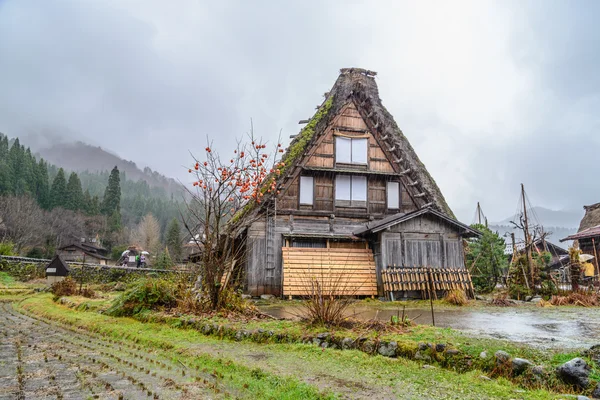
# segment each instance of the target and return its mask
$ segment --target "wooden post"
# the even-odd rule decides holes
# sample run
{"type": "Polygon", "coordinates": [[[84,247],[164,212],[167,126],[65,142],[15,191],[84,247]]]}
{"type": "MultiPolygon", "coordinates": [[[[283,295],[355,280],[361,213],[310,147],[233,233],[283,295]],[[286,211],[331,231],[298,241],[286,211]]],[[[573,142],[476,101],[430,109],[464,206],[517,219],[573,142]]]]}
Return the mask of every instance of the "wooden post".
{"type": "Polygon", "coordinates": [[[525,247],[527,257],[527,261],[530,272],[531,278],[531,286],[530,288],[534,294],[535,292],[535,270],[532,258],[531,249],[531,239],[529,234],[528,227],[527,207],[524,186],[525,185],[521,184],[522,190],[522,196],[524,216],[524,225],[525,247]]]}
{"type": "Polygon", "coordinates": [[[600,275],[600,269],[599,265],[598,258],[597,250],[595,240],[596,239],[592,238],[592,243],[594,251],[594,255],[596,264],[596,274],[599,275],[600,275]]]}
{"type": "Polygon", "coordinates": [[[429,271],[428,278],[429,287],[430,295],[429,294],[430,299],[430,303],[432,319],[432,325],[435,326],[435,320],[433,304],[433,297],[431,291],[432,281],[431,283],[432,278],[431,275],[431,271],[429,271]]]}

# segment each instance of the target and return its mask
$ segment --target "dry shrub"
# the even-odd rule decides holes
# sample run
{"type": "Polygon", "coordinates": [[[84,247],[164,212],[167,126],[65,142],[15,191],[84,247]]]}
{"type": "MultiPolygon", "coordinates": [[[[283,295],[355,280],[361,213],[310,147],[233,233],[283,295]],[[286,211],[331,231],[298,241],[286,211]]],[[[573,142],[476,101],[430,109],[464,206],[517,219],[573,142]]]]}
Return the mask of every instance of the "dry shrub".
{"type": "Polygon", "coordinates": [[[556,295],[551,297],[549,303],[556,306],[573,305],[587,307],[597,306],[600,304],[600,300],[597,294],[593,293],[583,292],[577,291],[579,292],[573,292],[565,296],[560,296],[556,295]]]}
{"type": "Polygon", "coordinates": [[[308,294],[307,299],[303,304],[304,310],[304,317],[310,324],[338,326],[343,323],[347,315],[347,311],[354,301],[351,295],[344,295],[339,293],[346,293],[341,286],[341,281],[325,284],[317,279],[309,279],[306,285],[308,294]]]}
{"type": "Polygon", "coordinates": [[[77,294],[77,284],[75,280],[70,277],[66,277],[66,278],[60,281],[56,282],[51,285],[51,291],[56,298],[64,296],[71,296],[77,294]]]}
{"type": "Polygon", "coordinates": [[[448,293],[444,299],[447,303],[459,306],[463,306],[467,304],[468,304],[468,299],[464,291],[459,289],[454,289],[448,293]]]}
{"type": "Polygon", "coordinates": [[[552,303],[543,299],[541,299],[538,304],[538,306],[544,308],[549,307],[553,307],[552,303]]]}
{"type": "Polygon", "coordinates": [[[496,306],[503,307],[507,307],[515,305],[515,302],[509,299],[508,298],[508,294],[507,296],[506,292],[495,297],[491,302],[491,304],[496,306]]]}
{"type": "Polygon", "coordinates": [[[94,298],[96,297],[96,293],[95,292],[92,288],[88,287],[84,287],[86,288],[82,288],[79,292],[80,295],[87,298],[94,298]]]}

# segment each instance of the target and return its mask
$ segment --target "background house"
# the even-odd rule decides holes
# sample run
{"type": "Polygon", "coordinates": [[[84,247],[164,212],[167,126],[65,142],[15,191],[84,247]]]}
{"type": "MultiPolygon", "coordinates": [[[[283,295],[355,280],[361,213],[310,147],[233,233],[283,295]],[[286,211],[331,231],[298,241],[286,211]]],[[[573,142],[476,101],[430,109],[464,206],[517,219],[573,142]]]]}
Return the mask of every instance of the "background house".
{"type": "Polygon", "coordinates": [[[57,255],[66,262],[81,262],[85,261],[86,263],[95,264],[106,265],[109,260],[108,254],[108,250],[94,244],[86,242],[84,238],[81,242],[67,245],[57,249],[57,255]]]}
{"type": "Polygon", "coordinates": [[[597,258],[597,255],[600,254],[600,202],[589,206],[584,206],[585,214],[580,224],[578,232],[563,239],[560,241],[576,240],[582,253],[591,255],[597,258]]]}
{"type": "Polygon", "coordinates": [[[246,247],[246,291],[254,295],[266,294],[285,295],[297,294],[316,273],[330,280],[343,280],[356,294],[373,295],[381,291],[380,270],[392,264],[398,265],[465,268],[461,238],[479,233],[455,220],[440,190],[391,116],[383,106],[379,97],[374,72],[355,68],[341,69],[339,77],[314,116],[293,140],[284,155],[285,169],[277,183],[279,194],[266,196],[260,205],[255,204],[234,217],[234,230],[246,247]]]}

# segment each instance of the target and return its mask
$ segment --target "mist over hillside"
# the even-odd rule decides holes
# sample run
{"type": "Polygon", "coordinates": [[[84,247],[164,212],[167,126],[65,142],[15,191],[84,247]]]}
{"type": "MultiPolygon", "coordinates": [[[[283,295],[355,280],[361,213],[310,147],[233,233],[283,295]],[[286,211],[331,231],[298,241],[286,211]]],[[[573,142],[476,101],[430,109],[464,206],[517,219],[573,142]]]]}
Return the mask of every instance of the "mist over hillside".
{"type": "MultiPolygon", "coordinates": [[[[529,218],[537,224],[550,227],[550,226],[568,228],[578,228],[580,222],[584,214],[583,208],[580,210],[553,210],[542,207],[536,206],[528,210],[529,218]]],[[[511,221],[515,220],[515,216],[511,216],[497,222],[492,222],[493,225],[501,225],[512,226],[511,221]]]]}
{"type": "MultiPolygon", "coordinates": [[[[183,194],[183,189],[179,182],[147,167],[143,168],[138,167],[135,162],[127,160],[112,151],[97,145],[92,145],[69,137],[73,134],[63,135],[53,131],[45,130],[38,132],[28,132],[20,137],[22,144],[30,147],[35,155],[43,158],[48,162],[59,166],[70,171],[99,173],[109,171],[115,166],[132,181],[144,180],[151,187],[163,188],[167,194],[179,197],[183,194]]],[[[125,149],[121,152],[124,157],[139,150],[133,149],[125,149]]]]}

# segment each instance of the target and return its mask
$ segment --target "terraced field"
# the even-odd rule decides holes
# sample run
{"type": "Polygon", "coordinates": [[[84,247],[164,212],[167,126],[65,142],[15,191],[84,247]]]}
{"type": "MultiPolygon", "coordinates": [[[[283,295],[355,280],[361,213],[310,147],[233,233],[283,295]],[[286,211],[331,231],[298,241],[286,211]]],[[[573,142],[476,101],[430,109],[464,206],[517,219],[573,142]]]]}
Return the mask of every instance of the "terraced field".
{"type": "Polygon", "coordinates": [[[164,351],[157,350],[150,352],[132,342],[109,339],[98,335],[60,326],[52,322],[23,315],[13,310],[10,304],[0,304],[0,399],[143,399],[216,398],[237,397],[220,382],[222,377],[208,371],[189,367],[180,362],[176,362],[164,351]]]}

